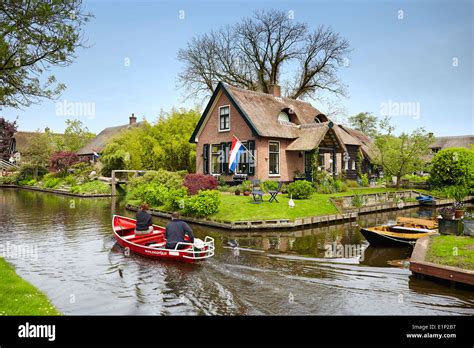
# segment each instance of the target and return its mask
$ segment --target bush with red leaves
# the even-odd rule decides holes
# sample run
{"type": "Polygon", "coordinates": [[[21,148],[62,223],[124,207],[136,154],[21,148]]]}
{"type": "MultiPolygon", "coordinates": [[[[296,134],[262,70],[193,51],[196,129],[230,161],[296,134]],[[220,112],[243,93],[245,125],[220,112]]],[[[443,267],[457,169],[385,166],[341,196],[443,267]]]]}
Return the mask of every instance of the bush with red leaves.
{"type": "Polygon", "coordinates": [[[79,162],[79,158],[77,154],[73,152],[59,151],[61,152],[56,152],[51,156],[50,163],[50,168],[54,171],[65,171],[71,166],[79,162]]]}
{"type": "Polygon", "coordinates": [[[216,178],[211,175],[195,174],[187,174],[184,179],[183,185],[188,188],[188,193],[191,195],[195,195],[201,190],[215,190],[218,186],[218,182],[216,178]]]}

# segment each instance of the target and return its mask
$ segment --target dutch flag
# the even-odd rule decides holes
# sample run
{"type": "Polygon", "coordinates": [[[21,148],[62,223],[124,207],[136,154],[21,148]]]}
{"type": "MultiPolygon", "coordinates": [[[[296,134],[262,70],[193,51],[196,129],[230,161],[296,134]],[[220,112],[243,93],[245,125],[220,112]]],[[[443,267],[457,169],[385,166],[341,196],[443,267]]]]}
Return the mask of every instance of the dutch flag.
{"type": "Polygon", "coordinates": [[[240,154],[244,152],[245,152],[245,148],[243,144],[234,136],[233,136],[231,148],[229,156],[229,162],[228,160],[229,166],[229,170],[233,172],[234,172],[237,167],[239,160],[240,154]]]}

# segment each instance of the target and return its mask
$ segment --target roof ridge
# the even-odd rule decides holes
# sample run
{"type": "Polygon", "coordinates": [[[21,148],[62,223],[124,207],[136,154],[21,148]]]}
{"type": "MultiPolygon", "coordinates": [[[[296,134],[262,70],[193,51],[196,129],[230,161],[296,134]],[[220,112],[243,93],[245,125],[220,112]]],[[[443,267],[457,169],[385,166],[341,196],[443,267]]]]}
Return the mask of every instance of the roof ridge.
{"type": "Polygon", "coordinates": [[[222,82],[227,88],[236,89],[249,94],[253,94],[263,96],[276,98],[274,99],[278,100],[277,98],[291,102],[295,102],[307,104],[313,107],[314,109],[314,106],[310,103],[302,100],[285,97],[275,97],[274,95],[260,91],[255,91],[247,89],[240,87],[234,86],[224,82],[222,82]]]}

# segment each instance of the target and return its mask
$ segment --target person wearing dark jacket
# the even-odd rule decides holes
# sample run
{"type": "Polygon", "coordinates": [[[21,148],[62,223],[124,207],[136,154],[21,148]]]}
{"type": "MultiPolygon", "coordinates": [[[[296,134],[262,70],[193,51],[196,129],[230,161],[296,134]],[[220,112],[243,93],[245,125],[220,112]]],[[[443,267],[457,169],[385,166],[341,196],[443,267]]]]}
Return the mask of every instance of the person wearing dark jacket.
{"type": "Polygon", "coordinates": [[[142,203],[139,210],[136,215],[136,222],[135,235],[139,235],[146,234],[153,232],[152,219],[151,215],[147,211],[149,208],[147,204],[146,203],[142,203]]]}
{"type": "MultiPolygon", "coordinates": [[[[179,219],[179,214],[176,212],[172,212],[172,220],[167,224],[166,229],[166,248],[171,249],[175,249],[179,242],[185,242],[184,238],[187,234],[189,237],[189,243],[194,243],[194,236],[192,230],[189,225],[185,222],[179,219]]],[[[177,249],[183,249],[187,245],[180,244],[177,249]]]]}

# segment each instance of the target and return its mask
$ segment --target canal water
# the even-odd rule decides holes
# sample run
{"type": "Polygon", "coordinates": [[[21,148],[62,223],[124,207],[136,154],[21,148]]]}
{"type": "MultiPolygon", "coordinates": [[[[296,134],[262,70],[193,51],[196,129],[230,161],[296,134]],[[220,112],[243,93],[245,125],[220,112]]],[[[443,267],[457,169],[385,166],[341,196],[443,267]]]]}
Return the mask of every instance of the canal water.
{"type": "MultiPolygon", "coordinates": [[[[368,246],[355,223],[298,230],[270,232],[232,232],[193,226],[197,237],[212,236],[216,241],[216,254],[214,258],[198,264],[188,264],[151,260],[134,254],[127,256],[114,240],[111,229],[111,213],[134,216],[123,208],[123,202],[111,203],[111,199],[75,199],[42,193],[11,189],[0,189],[0,249],[19,274],[47,294],[57,308],[65,314],[192,315],[327,315],[375,314],[398,315],[474,314],[474,293],[431,281],[416,279],[407,268],[411,248],[375,248],[368,246]]],[[[362,216],[359,223],[365,225],[385,223],[399,215],[409,216],[430,215],[431,211],[416,208],[362,216]]],[[[154,220],[160,225],[166,221],[154,220]]]]}

